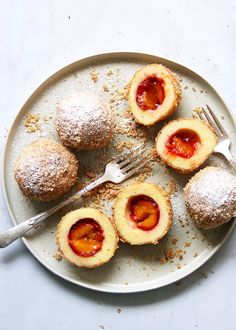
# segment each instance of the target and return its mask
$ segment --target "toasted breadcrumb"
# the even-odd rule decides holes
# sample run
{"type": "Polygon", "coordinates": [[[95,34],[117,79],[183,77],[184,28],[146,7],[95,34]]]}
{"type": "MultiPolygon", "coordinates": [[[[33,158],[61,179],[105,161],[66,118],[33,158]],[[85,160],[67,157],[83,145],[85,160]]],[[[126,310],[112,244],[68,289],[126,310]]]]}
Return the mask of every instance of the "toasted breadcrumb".
{"type": "Polygon", "coordinates": [[[89,170],[85,170],[84,174],[89,178],[91,179],[95,179],[96,177],[96,175],[93,171],[89,170]]]}
{"type": "Polygon", "coordinates": [[[192,111],[198,113],[203,113],[203,112],[202,108],[199,107],[195,109],[192,111]]]}
{"type": "Polygon", "coordinates": [[[174,250],[170,249],[168,249],[165,253],[165,257],[166,261],[174,259],[175,255],[175,254],[174,250]]]}
{"type": "Polygon", "coordinates": [[[177,238],[173,238],[172,240],[172,244],[175,245],[177,244],[178,240],[177,238]]]}
{"type": "Polygon", "coordinates": [[[39,124],[40,115],[38,114],[28,114],[24,125],[26,128],[27,133],[30,133],[35,132],[41,129],[40,125],[39,124]]]}
{"type": "Polygon", "coordinates": [[[91,80],[95,82],[93,83],[97,83],[97,82],[99,78],[99,71],[98,73],[96,69],[93,69],[90,73],[91,80]]]}
{"type": "Polygon", "coordinates": [[[117,101],[121,101],[129,99],[128,98],[129,83],[127,84],[121,89],[116,89],[114,92],[114,97],[115,97],[117,101]]]}
{"type": "MultiPolygon", "coordinates": [[[[157,150],[153,148],[151,151],[151,154],[153,158],[158,158],[157,157],[157,150]]],[[[156,160],[157,159],[155,159],[155,160],[156,160]]]]}
{"type": "Polygon", "coordinates": [[[147,164],[142,168],[142,172],[136,177],[135,181],[138,182],[143,182],[149,177],[152,175],[152,167],[148,164],[147,164]]]}
{"type": "Polygon", "coordinates": [[[105,92],[109,92],[109,87],[107,85],[103,85],[103,89],[105,92]]]}
{"type": "Polygon", "coordinates": [[[62,259],[62,255],[60,251],[57,251],[57,252],[53,254],[53,256],[57,261],[61,261],[62,259]]]}
{"type": "MultiPolygon", "coordinates": [[[[180,260],[179,261],[183,259],[184,255],[185,253],[186,255],[186,251],[185,251],[181,249],[175,249],[169,248],[164,252],[164,256],[162,257],[158,257],[157,259],[160,265],[164,264],[168,262],[173,263],[175,259],[176,260],[180,260]]],[[[174,241],[175,243],[175,238],[174,241]]]]}
{"type": "Polygon", "coordinates": [[[110,69],[109,69],[106,74],[108,76],[109,76],[113,75],[113,71],[110,69]]]}
{"type": "Polygon", "coordinates": [[[179,217],[178,215],[178,221],[179,221],[182,228],[189,227],[190,223],[190,219],[189,219],[185,216],[184,215],[180,215],[179,217]]]}
{"type": "Polygon", "coordinates": [[[170,193],[168,194],[176,194],[177,190],[178,192],[176,181],[173,179],[167,183],[166,187],[166,191],[170,193]]]}
{"type": "Polygon", "coordinates": [[[130,149],[134,148],[135,145],[136,147],[136,143],[133,141],[123,141],[119,142],[119,143],[115,145],[116,151],[122,153],[120,152],[124,152],[125,149],[130,149]]]}
{"type": "Polygon", "coordinates": [[[190,247],[191,246],[191,242],[185,242],[184,246],[186,247],[190,247]]]}
{"type": "MultiPolygon", "coordinates": [[[[113,201],[117,196],[122,188],[121,184],[115,184],[111,182],[107,182],[102,185],[89,192],[84,195],[84,201],[86,206],[97,208],[103,208],[104,206],[105,201],[113,201]]],[[[94,176],[92,175],[95,174],[91,171],[85,171],[88,177],[94,176]]],[[[87,183],[85,184],[79,184],[77,187],[78,190],[82,189],[83,187],[87,185],[87,183]]],[[[96,176],[92,178],[95,180],[96,176]]]]}

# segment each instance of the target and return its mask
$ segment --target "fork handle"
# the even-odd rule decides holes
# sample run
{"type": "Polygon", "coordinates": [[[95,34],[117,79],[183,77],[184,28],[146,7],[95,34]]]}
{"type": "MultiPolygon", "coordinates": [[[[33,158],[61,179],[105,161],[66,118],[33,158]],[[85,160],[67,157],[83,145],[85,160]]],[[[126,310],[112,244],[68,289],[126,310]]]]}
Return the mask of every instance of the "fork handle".
{"type": "Polygon", "coordinates": [[[106,177],[104,175],[92,182],[81,190],[64,201],[60,203],[54,207],[46,211],[40,213],[21,223],[4,232],[0,234],[0,248],[3,248],[9,245],[17,239],[21,237],[31,229],[37,225],[42,222],[50,216],[71,203],[96,187],[107,181],[106,177]]]}
{"type": "Polygon", "coordinates": [[[227,160],[231,166],[234,170],[235,172],[236,170],[236,162],[233,158],[232,155],[229,150],[225,151],[224,150],[224,155],[227,160]]]}

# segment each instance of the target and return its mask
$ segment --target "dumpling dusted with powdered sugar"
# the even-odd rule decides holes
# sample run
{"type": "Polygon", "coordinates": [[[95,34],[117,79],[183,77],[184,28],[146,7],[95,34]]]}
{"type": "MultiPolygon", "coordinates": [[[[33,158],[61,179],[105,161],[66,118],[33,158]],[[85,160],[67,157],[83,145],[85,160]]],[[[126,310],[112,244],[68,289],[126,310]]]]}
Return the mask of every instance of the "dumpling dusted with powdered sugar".
{"type": "Polygon", "coordinates": [[[56,128],[62,143],[66,146],[80,150],[91,150],[104,147],[109,143],[112,137],[114,126],[114,116],[112,111],[96,94],[90,93],[79,92],[76,96],[63,101],[58,107],[56,119],[56,128]]]}
{"type": "Polygon", "coordinates": [[[184,189],[184,196],[187,209],[191,217],[199,227],[206,229],[213,229],[231,220],[236,214],[236,176],[221,168],[217,167],[208,166],[192,177],[184,189]]]}
{"type": "Polygon", "coordinates": [[[22,192],[28,197],[42,201],[49,201],[58,198],[71,189],[77,181],[78,167],[78,162],[74,155],[63,146],[50,139],[41,139],[31,143],[22,150],[14,165],[14,176],[22,192]]]}

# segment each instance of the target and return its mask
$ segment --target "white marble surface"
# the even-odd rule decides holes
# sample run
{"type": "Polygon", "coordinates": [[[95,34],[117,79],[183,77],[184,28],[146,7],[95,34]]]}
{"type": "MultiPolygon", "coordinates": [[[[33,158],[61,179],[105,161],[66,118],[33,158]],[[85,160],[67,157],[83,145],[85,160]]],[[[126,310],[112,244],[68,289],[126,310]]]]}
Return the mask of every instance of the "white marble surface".
{"type": "MultiPolygon", "coordinates": [[[[2,154],[7,132],[20,107],[33,90],[48,76],[61,67],[84,56],[98,53],[116,51],[137,51],[155,54],[173,59],[190,67],[202,75],[212,83],[223,97],[231,110],[236,114],[235,106],[236,102],[235,85],[233,78],[236,73],[235,61],[236,51],[235,35],[236,31],[236,4],[233,0],[229,1],[198,0],[194,2],[186,1],[156,1],[152,0],[140,1],[109,0],[85,1],[56,1],[51,0],[37,1],[24,0],[18,1],[0,1],[0,35],[1,39],[0,56],[0,149],[2,154]]],[[[76,328],[82,330],[103,329],[166,329],[170,330],[201,329],[227,330],[236,329],[235,309],[236,305],[236,288],[235,284],[236,272],[236,244],[234,232],[221,249],[206,265],[182,281],[180,286],[173,285],[147,293],[127,295],[115,295],[96,293],[67,283],[51,274],[35,260],[20,241],[0,252],[0,329],[6,330],[47,329],[63,329],[76,328]],[[207,280],[202,276],[202,272],[208,272],[207,280]]],[[[0,230],[8,229],[12,224],[6,208],[1,189],[0,196],[0,230]]]]}

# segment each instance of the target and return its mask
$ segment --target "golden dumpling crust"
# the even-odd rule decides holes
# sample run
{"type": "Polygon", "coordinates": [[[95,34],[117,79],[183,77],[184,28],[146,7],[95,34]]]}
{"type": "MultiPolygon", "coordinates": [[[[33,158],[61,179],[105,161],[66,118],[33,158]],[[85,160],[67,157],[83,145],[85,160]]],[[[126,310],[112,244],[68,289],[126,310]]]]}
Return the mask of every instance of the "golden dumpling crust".
{"type": "Polygon", "coordinates": [[[198,227],[206,229],[213,229],[231,220],[235,216],[236,204],[236,176],[221,168],[217,167],[208,166],[193,176],[184,188],[184,197],[187,210],[191,217],[198,227]]]}
{"type": "Polygon", "coordinates": [[[130,185],[122,190],[117,197],[114,208],[114,219],[119,235],[123,241],[133,245],[153,244],[157,244],[162,237],[167,233],[171,226],[172,222],[172,209],[170,199],[167,193],[160,187],[154,184],[148,183],[136,183],[131,185],[130,185]],[[159,209],[159,220],[157,224],[153,229],[146,231],[139,228],[135,225],[132,219],[130,219],[129,211],[128,207],[131,199],[141,195],[150,198],[156,203],[159,209]]]}
{"type": "Polygon", "coordinates": [[[14,168],[14,176],[22,192],[27,196],[34,199],[42,201],[49,201],[60,197],[71,189],[74,185],[76,183],[78,171],[78,163],[76,157],[63,146],[50,139],[41,139],[30,144],[23,149],[15,163],[14,168]]]}
{"type": "MultiPolygon", "coordinates": [[[[206,123],[200,120],[192,118],[180,118],[175,120],[171,121],[163,127],[156,138],[156,146],[157,154],[162,160],[165,163],[176,170],[178,172],[183,173],[187,173],[191,172],[196,169],[203,164],[210,154],[213,152],[217,142],[217,138],[212,128],[206,123]],[[170,151],[167,146],[169,139],[176,135],[177,136],[180,132],[189,132],[198,139],[194,146],[194,150],[193,154],[186,157],[182,157],[177,154],[170,151]]],[[[185,141],[181,148],[181,152],[184,147],[188,149],[189,145],[186,145],[185,141]]],[[[176,141],[180,142],[179,140],[176,141]]]]}
{"type": "Polygon", "coordinates": [[[138,123],[146,126],[150,126],[158,122],[163,120],[172,114],[176,109],[180,101],[181,97],[181,91],[179,82],[177,77],[171,70],[160,64],[151,64],[142,68],[136,72],[130,83],[129,87],[128,100],[131,112],[138,123]],[[162,104],[160,104],[152,110],[147,107],[147,109],[143,110],[138,103],[137,98],[137,94],[140,87],[148,78],[159,79],[155,82],[160,82],[160,91],[161,95],[158,96],[162,99],[158,102],[162,104]]]}
{"type": "Polygon", "coordinates": [[[65,146],[79,150],[91,150],[104,147],[109,143],[112,137],[114,128],[114,115],[111,109],[95,94],[90,94],[79,92],[77,96],[65,100],[58,106],[56,118],[55,122],[57,131],[60,139],[65,146]]]}
{"type": "Polygon", "coordinates": [[[115,252],[118,247],[118,242],[119,238],[115,227],[111,220],[99,210],[92,208],[81,208],[68,213],[62,218],[57,228],[56,241],[59,247],[59,250],[64,258],[71,263],[77,266],[81,267],[90,268],[94,268],[102,265],[108,262],[113,256],[115,252]],[[74,252],[69,244],[68,238],[71,228],[79,221],[84,219],[93,219],[99,225],[103,232],[103,239],[101,249],[93,255],[88,257],[80,256],[74,252]]]}

